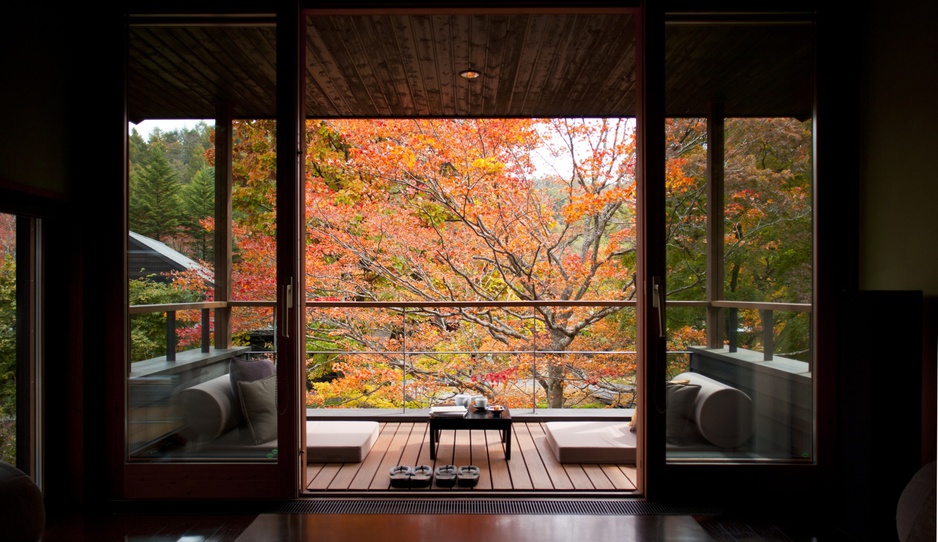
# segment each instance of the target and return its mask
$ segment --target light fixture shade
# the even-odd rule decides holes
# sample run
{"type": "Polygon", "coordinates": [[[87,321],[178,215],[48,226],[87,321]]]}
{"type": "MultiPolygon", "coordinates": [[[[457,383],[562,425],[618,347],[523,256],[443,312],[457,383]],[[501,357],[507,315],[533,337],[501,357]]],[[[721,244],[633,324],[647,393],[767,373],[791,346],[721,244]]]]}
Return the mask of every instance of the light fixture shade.
{"type": "Polygon", "coordinates": [[[466,79],[475,79],[481,76],[481,72],[472,69],[469,69],[459,72],[460,76],[466,79]]]}

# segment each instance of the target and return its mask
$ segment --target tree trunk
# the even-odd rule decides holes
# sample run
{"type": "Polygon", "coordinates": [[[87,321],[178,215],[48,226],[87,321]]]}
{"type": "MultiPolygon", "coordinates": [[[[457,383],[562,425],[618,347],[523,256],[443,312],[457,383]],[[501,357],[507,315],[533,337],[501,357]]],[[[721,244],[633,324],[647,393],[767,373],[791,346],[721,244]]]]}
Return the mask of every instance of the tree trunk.
{"type": "MultiPolygon", "coordinates": [[[[548,362],[546,390],[548,395],[548,407],[552,409],[559,409],[564,407],[564,394],[566,369],[563,357],[557,356],[548,362]]],[[[551,329],[550,350],[557,352],[564,351],[573,340],[559,329],[555,327],[551,329]]]]}

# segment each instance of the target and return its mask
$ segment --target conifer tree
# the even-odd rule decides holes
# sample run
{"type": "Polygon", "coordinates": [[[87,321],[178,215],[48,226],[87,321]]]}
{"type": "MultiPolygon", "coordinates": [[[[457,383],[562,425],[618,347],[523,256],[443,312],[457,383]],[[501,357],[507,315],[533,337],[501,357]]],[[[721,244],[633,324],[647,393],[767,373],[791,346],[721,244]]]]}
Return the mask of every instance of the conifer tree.
{"type": "Polygon", "coordinates": [[[129,211],[129,221],[131,230],[146,236],[165,242],[174,238],[178,230],[180,218],[180,184],[171,165],[165,156],[162,145],[153,145],[145,165],[132,175],[129,211]]]}
{"type": "Polygon", "coordinates": [[[183,215],[181,221],[181,229],[189,238],[189,254],[192,258],[204,261],[211,261],[214,256],[214,234],[206,226],[206,220],[211,220],[214,215],[214,168],[206,167],[192,177],[191,182],[182,189],[182,203],[183,215]]]}

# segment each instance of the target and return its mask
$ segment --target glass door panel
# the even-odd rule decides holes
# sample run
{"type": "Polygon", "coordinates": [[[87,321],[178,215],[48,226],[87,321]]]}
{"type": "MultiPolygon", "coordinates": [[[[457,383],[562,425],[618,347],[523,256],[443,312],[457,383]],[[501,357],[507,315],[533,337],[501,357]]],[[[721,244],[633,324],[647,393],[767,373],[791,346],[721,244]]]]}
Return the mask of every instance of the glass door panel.
{"type": "Polygon", "coordinates": [[[813,134],[811,116],[813,106],[811,54],[813,26],[807,21],[772,24],[749,23],[697,24],[687,20],[667,25],[666,42],[674,62],[668,64],[668,89],[683,77],[699,78],[701,96],[697,104],[669,102],[669,117],[666,122],[667,319],[669,356],[667,370],[667,459],[671,461],[804,461],[813,459],[812,309],[813,305],[813,134]],[[729,40],[777,59],[772,72],[759,71],[760,66],[734,65],[728,60],[693,56],[694,44],[704,40],[729,40]],[[791,88],[789,99],[780,101],[770,88],[791,88]]]}
{"type": "MultiPolygon", "coordinates": [[[[276,28],[273,17],[256,16],[246,21],[179,16],[178,24],[167,24],[167,17],[132,17],[128,30],[128,118],[144,120],[128,125],[128,215],[127,250],[129,350],[126,365],[126,461],[152,476],[173,477],[156,465],[232,463],[278,466],[277,353],[277,194],[276,103],[276,28]],[[143,88],[164,88],[162,101],[140,98],[143,88]],[[212,90],[197,83],[211,69],[220,87],[212,90]],[[237,118],[247,101],[263,119],[237,118]],[[225,55],[216,56],[218,44],[224,44],[225,55]],[[233,54],[249,46],[250,56],[233,54]],[[246,76],[264,73],[264,81],[246,76]]],[[[224,466],[217,471],[220,480],[233,468],[273,486],[276,472],[224,466]]],[[[203,491],[225,493],[222,485],[207,484],[203,491]]]]}

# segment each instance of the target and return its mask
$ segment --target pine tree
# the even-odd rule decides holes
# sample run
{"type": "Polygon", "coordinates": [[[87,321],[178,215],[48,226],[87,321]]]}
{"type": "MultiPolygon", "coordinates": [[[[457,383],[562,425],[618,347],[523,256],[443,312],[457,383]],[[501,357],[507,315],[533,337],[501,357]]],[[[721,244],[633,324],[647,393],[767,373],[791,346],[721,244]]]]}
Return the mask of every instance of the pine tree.
{"type": "Polygon", "coordinates": [[[214,233],[207,229],[203,223],[204,219],[211,219],[214,215],[214,168],[205,167],[191,178],[190,182],[182,191],[182,202],[183,216],[181,220],[181,228],[190,239],[189,248],[189,256],[195,259],[206,261],[211,261],[214,257],[214,233]]]}
{"type": "Polygon", "coordinates": [[[147,163],[132,176],[129,211],[129,221],[131,230],[154,239],[166,241],[175,237],[179,226],[180,216],[180,184],[171,165],[165,156],[162,145],[152,145],[147,163]]]}

